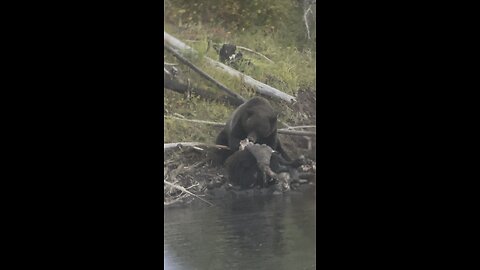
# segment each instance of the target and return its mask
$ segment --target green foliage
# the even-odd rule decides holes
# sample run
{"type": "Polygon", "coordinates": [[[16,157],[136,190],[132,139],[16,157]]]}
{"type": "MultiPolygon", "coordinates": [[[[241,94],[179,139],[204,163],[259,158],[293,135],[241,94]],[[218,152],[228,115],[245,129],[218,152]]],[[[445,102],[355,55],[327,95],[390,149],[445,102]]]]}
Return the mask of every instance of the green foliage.
{"type": "MultiPolygon", "coordinates": [[[[218,122],[224,122],[228,117],[231,112],[231,108],[222,104],[202,100],[196,97],[187,98],[183,95],[169,91],[164,91],[164,100],[165,110],[167,111],[166,115],[172,115],[175,113],[189,119],[197,119],[218,122]]],[[[164,143],[171,142],[193,141],[202,142],[208,142],[213,143],[215,137],[221,129],[221,128],[198,123],[193,123],[174,119],[164,118],[164,143]]]]}
{"type": "MultiPolygon", "coordinates": [[[[166,22],[187,28],[192,25],[205,24],[209,26],[215,26],[223,28],[223,30],[218,30],[219,34],[226,34],[234,32],[245,31],[254,33],[258,32],[265,35],[276,35],[278,41],[288,45],[298,45],[303,46],[306,41],[305,36],[305,30],[301,0],[209,0],[194,1],[188,0],[174,0],[165,2],[166,8],[166,22]]],[[[215,35],[215,31],[211,34],[215,35]]]]}
{"type": "MultiPolygon", "coordinates": [[[[229,43],[249,48],[264,55],[275,62],[271,63],[262,58],[250,53],[242,51],[244,57],[252,62],[254,66],[242,66],[243,73],[287,93],[295,96],[299,89],[311,89],[315,92],[315,60],[316,54],[314,44],[306,41],[305,26],[303,20],[302,6],[295,0],[252,0],[248,1],[218,0],[189,1],[185,0],[165,0],[166,16],[165,31],[176,37],[195,49],[200,55],[196,57],[186,56],[192,62],[215,79],[246,98],[257,95],[253,89],[243,84],[241,80],[232,77],[207,64],[202,57],[207,56],[218,61],[218,55],[212,47],[207,51],[210,42],[222,44],[229,43]]],[[[164,93],[165,115],[180,114],[187,118],[219,122],[225,122],[235,108],[228,105],[205,101],[196,97],[189,98],[165,89],[164,93]]],[[[195,141],[213,143],[221,128],[209,125],[169,119],[165,119],[164,130],[164,143],[186,141],[195,141]]],[[[223,95],[223,92],[183,65],[177,66],[195,86],[223,95]]],[[[291,109],[274,101],[274,108],[281,113],[280,119],[290,124],[295,123],[297,118],[291,109]]],[[[178,63],[178,61],[166,52],[165,62],[178,63]]]]}

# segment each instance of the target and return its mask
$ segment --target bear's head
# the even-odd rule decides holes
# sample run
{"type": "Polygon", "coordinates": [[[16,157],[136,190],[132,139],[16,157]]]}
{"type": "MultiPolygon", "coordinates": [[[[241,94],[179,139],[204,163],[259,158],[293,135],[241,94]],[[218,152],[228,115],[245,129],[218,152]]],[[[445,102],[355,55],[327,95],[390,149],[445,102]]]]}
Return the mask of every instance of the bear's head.
{"type": "Polygon", "coordinates": [[[257,142],[260,138],[269,138],[272,134],[276,133],[277,127],[277,114],[265,114],[257,112],[253,110],[247,110],[242,120],[242,125],[246,134],[248,139],[253,142],[257,142]]]}

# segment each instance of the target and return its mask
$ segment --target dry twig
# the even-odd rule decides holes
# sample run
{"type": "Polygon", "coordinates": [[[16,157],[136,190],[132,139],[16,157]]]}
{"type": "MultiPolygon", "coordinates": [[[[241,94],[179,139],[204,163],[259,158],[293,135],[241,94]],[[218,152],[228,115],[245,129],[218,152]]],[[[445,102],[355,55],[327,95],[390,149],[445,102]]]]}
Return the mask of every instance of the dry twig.
{"type": "Polygon", "coordinates": [[[165,143],[164,146],[164,151],[170,149],[177,148],[175,147],[188,146],[186,147],[193,146],[200,146],[213,147],[221,149],[229,149],[229,148],[223,145],[215,145],[198,142],[178,142],[174,143],[165,143]]]}
{"type": "Polygon", "coordinates": [[[266,56],[262,54],[245,47],[241,46],[235,46],[239,49],[255,54],[260,56],[264,58],[270,62],[271,63],[275,63],[270,59],[266,57],[266,56]]]}
{"type": "Polygon", "coordinates": [[[164,184],[170,185],[171,186],[188,194],[195,197],[196,198],[200,199],[200,200],[205,202],[210,205],[212,206],[215,205],[198,196],[192,193],[183,187],[178,185],[173,184],[165,180],[164,179],[164,184]]]}

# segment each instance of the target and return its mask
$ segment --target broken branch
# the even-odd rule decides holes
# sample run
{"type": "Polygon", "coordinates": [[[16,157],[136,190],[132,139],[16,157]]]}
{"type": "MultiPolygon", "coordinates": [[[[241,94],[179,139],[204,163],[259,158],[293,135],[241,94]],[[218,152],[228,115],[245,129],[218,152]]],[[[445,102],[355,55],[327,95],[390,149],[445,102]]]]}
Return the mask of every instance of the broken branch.
{"type": "Polygon", "coordinates": [[[260,56],[267,60],[271,63],[275,63],[270,59],[266,57],[266,56],[262,54],[245,47],[241,46],[235,46],[239,49],[255,54],[260,56]]]}
{"type": "Polygon", "coordinates": [[[220,149],[230,149],[226,146],[222,145],[215,145],[198,142],[178,142],[176,143],[164,143],[164,151],[166,150],[184,146],[191,147],[195,146],[199,146],[214,147],[220,149]]]}

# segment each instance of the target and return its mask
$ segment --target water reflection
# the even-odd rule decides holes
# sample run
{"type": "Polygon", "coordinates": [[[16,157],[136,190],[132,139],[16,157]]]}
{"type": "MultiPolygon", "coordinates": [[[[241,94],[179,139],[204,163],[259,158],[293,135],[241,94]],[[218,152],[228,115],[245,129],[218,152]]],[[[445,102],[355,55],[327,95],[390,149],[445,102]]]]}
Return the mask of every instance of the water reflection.
{"type": "Polygon", "coordinates": [[[315,195],[314,186],[306,192],[292,192],[278,196],[243,196],[215,201],[216,207],[208,207],[200,203],[195,203],[187,207],[168,209],[164,210],[164,267],[169,270],[184,269],[314,269],[315,261],[315,195]]]}

